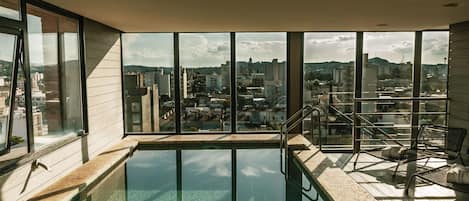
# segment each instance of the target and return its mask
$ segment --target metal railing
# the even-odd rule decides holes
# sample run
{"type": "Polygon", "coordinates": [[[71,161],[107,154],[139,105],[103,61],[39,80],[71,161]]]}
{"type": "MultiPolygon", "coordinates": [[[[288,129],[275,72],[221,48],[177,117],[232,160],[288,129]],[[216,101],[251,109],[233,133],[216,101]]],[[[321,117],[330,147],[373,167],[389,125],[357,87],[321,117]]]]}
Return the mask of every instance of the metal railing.
{"type": "MultiPolygon", "coordinates": [[[[309,105],[305,105],[304,107],[296,112],[285,121],[281,124],[280,131],[280,155],[281,171],[285,176],[286,180],[288,176],[288,149],[289,151],[288,136],[289,132],[291,131],[301,124],[307,117],[311,117],[311,130],[310,134],[313,139],[314,133],[314,125],[313,121],[315,112],[316,114],[318,124],[319,146],[320,151],[322,149],[321,134],[321,114],[324,113],[322,109],[316,106],[309,105]]],[[[303,134],[302,132],[299,133],[303,134]]]]}
{"type": "MultiPolygon", "coordinates": [[[[419,125],[415,125],[411,122],[407,125],[393,125],[389,126],[385,125],[377,125],[366,118],[362,115],[380,115],[393,114],[397,112],[383,112],[379,113],[367,112],[354,112],[357,110],[356,108],[352,114],[357,123],[354,123],[354,130],[357,128],[370,128],[374,130],[379,132],[385,138],[379,139],[385,144],[389,144],[386,142],[392,142],[400,146],[405,146],[401,141],[415,141],[410,137],[407,139],[402,139],[396,138],[382,129],[386,128],[403,129],[407,128],[410,129],[419,127],[419,125]]],[[[370,98],[354,98],[354,107],[357,108],[357,104],[365,102],[371,102],[390,101],[394,102],[399,101],[406,101],[413,102],[410,104],[417,104],[421,101],[446,101],[450,100],[446,97],[384,97],[372,97],[370,98]]],[[[399,115],[410,115],[412,120],[412,115],[424,115],[428,114],[439,115],[443,115],[447,114],[447,111],[443,112],[426,112],[414,111],[412,108],[412,111],[404,112],[399,112],[398,116],[399,115]]],[[[377,139],[355,139],[354,137],[354,141],[377,141],[377,139]]],[[[407,136],[412,136],[412,133],[411,133],[407,136]]]]}

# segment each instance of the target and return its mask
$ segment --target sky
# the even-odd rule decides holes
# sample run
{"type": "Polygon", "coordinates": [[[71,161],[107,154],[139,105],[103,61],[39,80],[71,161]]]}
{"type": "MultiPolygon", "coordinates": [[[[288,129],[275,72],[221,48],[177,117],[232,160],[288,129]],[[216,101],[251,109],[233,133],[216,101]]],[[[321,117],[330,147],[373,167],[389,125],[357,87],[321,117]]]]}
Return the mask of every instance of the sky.
{"type": "MultiPolygon", "coordinates": [[[[229,33],[181,33],[179,37],[180,43],[180,62],[183,67],[218,66],[229,59],[230,50],[229,33]]],[[[151,33],[139,34],[124,34],[123,41],[124,65],[132,64],[148,66],[173,66],[173,38],[172,33],[151,33]]],[[[330,61],[349,62],[355,59],[355,44],[356,34],[352,32],[313,32],[304,34],[304,56],[305,62],[321,62],[330,61]]],[[[260,33],[236,33],[236,53],[237,61],[248,61],[250,57],[255,61],[271,61],[274,57],[282,61],[286,58],[286,32],[271,33],[258,32],[260,33]]],[[[364,37],[364,53],[369,53],[369,58],[378,57],[397,63],[413,61],[414,43],[414,32],[365,32],[364,37]]],[[[443,63],[448,53],[449,32],[423,32],[423,64],[434,64],[443,63]]]]}
{"type": "Polygon", "coordinates": [[[2,48],[0,48],[0,60],[7,61],[12,61],[13,57],[14,48],[15,44],[15,36],[7,34],[0,33],[0,44],[2,44],[2,48]]]}
{"type": "MultiPolygon", "coordinates": [[[[214,66],[218,67],[225,62],[230,60],[230,54],[231,50],[230,43],[230,33],[179,33],[180,64],[184,67],[210,67],[214,66]]],[[[173,50],[173,37],[172,33],[147,33],[139,34],[132,33],[123,35],[123,61],[124,65],[163,66],[173,66],[173,50]]],[[[251,57],[254,62],[261,61],[270,61],[274,58],[284,61],[286,57],[286,33],[240,33],[236,35],[236,47],[237,61],[248,61],[251,57]]]]}

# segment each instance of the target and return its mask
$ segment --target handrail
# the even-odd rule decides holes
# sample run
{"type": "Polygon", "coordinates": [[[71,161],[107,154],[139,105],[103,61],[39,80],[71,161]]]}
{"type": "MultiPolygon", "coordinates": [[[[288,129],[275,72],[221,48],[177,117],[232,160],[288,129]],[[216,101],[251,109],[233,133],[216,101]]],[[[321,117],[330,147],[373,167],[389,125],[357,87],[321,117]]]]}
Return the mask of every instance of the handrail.
{"type": "Polygon", "coordinates": [[[301,108],[301,109],[294,113],[294,114],[281,124],[280,131],[280,144],[281,142],[280,148],[284,147],[283,146],[284,141],[283,138],[283,134],[284,130],[283,130],[285,126],[289,126],[287,125],[301,114],[301,115],[305,114],[303,112],[307,110],[311,110],[313,107],[310,105],[306,105],[301,108]]]}
{"type": "MultiPolygon", "coordinates": [[[[350,123],[349,125],[354,126],[354,122],[352,118],[342,112],[335,107],[331,105],[328,106],[341,116],[347,119],[350,123]]],[[[375,134],[367,128],[364,128],[365,131],[371,135],[375,134]]]]}
{"type": "Polygon", "coordinates": [[[381,128],[378,127],[373,123],[367,119],[361,116],[362,115],[355,114],[355,115],[366,123],[371,126],[377,130],[383,135],[392,141],[400,146],[404,146],[403,144],[397,141],[396,142],[392,136],[391,136],[385,131],[381,128]]]}
{"type": "MultiPolygon", "coordinates": [[[[391,141],[395,143],[400,146],[404,146],[403,144],[398,141],[402,141],[401,140],[395,139],[391,136],[385,131],[381,128],[362,116],[357,113],[355,113],[355,115],[369,125],[368,127],[370,127],[374,128],[379,131],[379,132],[383,135],[388,139],[381,139],[384,141],[391,141]]],[[[330,108],[334,110],[336,112],[341,116],[345,118],[351,122],[355,127],[357,127],[354,122],[352,118],[351,118],[347,115],[343,113],[336,108],[330,105],[330,108]]],[[[364,131],[371,135],[374,135],[374,132],[370,131],[367,127],[362,127],[364,131]]],[[[367,141],[365,140],[358,140],[361,141],[367,141]]]]}
{"type": "Polygon", "coordinates": [[[280,159],[281,157],[280,163],[281,167],[280,168],[281,172],[285,175],[285,179],[288,179],[288,133],[293,129],[299,125],[305,119],[309,116],[311,116],[311,136],[314,137],[313,129],[314,131],[313,119],[315,112],[317,115],[319,126],[318,130],[319,138],[319,149],[322,150],[321,131],[321,125],[320,121],[321,115],[324,113],[322,109],[316,106],[308,105],[304,105],[301,109],[294,113],[294,114],[281,124],[280,131],[280,159]],[[282,152],[285,151],[285,153],[282,152]]]}
{"type": "Polygon", "coordinates": [[[418,101],[416,100],[430,101],[435,100],[433,101],[440,100],[449,100],[449,98],[447,97],[399,97],[383,98],[375,97],[373,98],[354,98],[354,101],[357,102],[364,102],[383,101],[418,101]]]}

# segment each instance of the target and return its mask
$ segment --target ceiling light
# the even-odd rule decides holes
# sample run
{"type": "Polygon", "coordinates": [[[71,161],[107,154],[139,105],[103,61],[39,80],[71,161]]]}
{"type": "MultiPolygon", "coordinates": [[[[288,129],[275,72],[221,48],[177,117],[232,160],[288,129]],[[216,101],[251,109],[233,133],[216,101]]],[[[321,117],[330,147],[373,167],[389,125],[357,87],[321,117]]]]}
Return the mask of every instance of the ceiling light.
{"type": "Polygon", "coordinates": [[[444,4],[443,7],[457,7],[460,5],[457,3],[446,3],[448,4],[444,4]]]}

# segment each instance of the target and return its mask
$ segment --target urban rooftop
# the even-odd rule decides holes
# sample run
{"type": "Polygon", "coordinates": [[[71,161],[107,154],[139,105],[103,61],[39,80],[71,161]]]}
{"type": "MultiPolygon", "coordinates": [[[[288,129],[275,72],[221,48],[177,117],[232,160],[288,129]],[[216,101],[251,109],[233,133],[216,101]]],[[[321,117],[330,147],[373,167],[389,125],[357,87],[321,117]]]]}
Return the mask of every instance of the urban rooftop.
{"type": "Polygon", "coordinates": [[[469,0],[322,1],[215,1],[85,0],[0,0],[0,200],[167,201],[304,201],[443,200],[469,200],[469,28],[469,0]]]}

